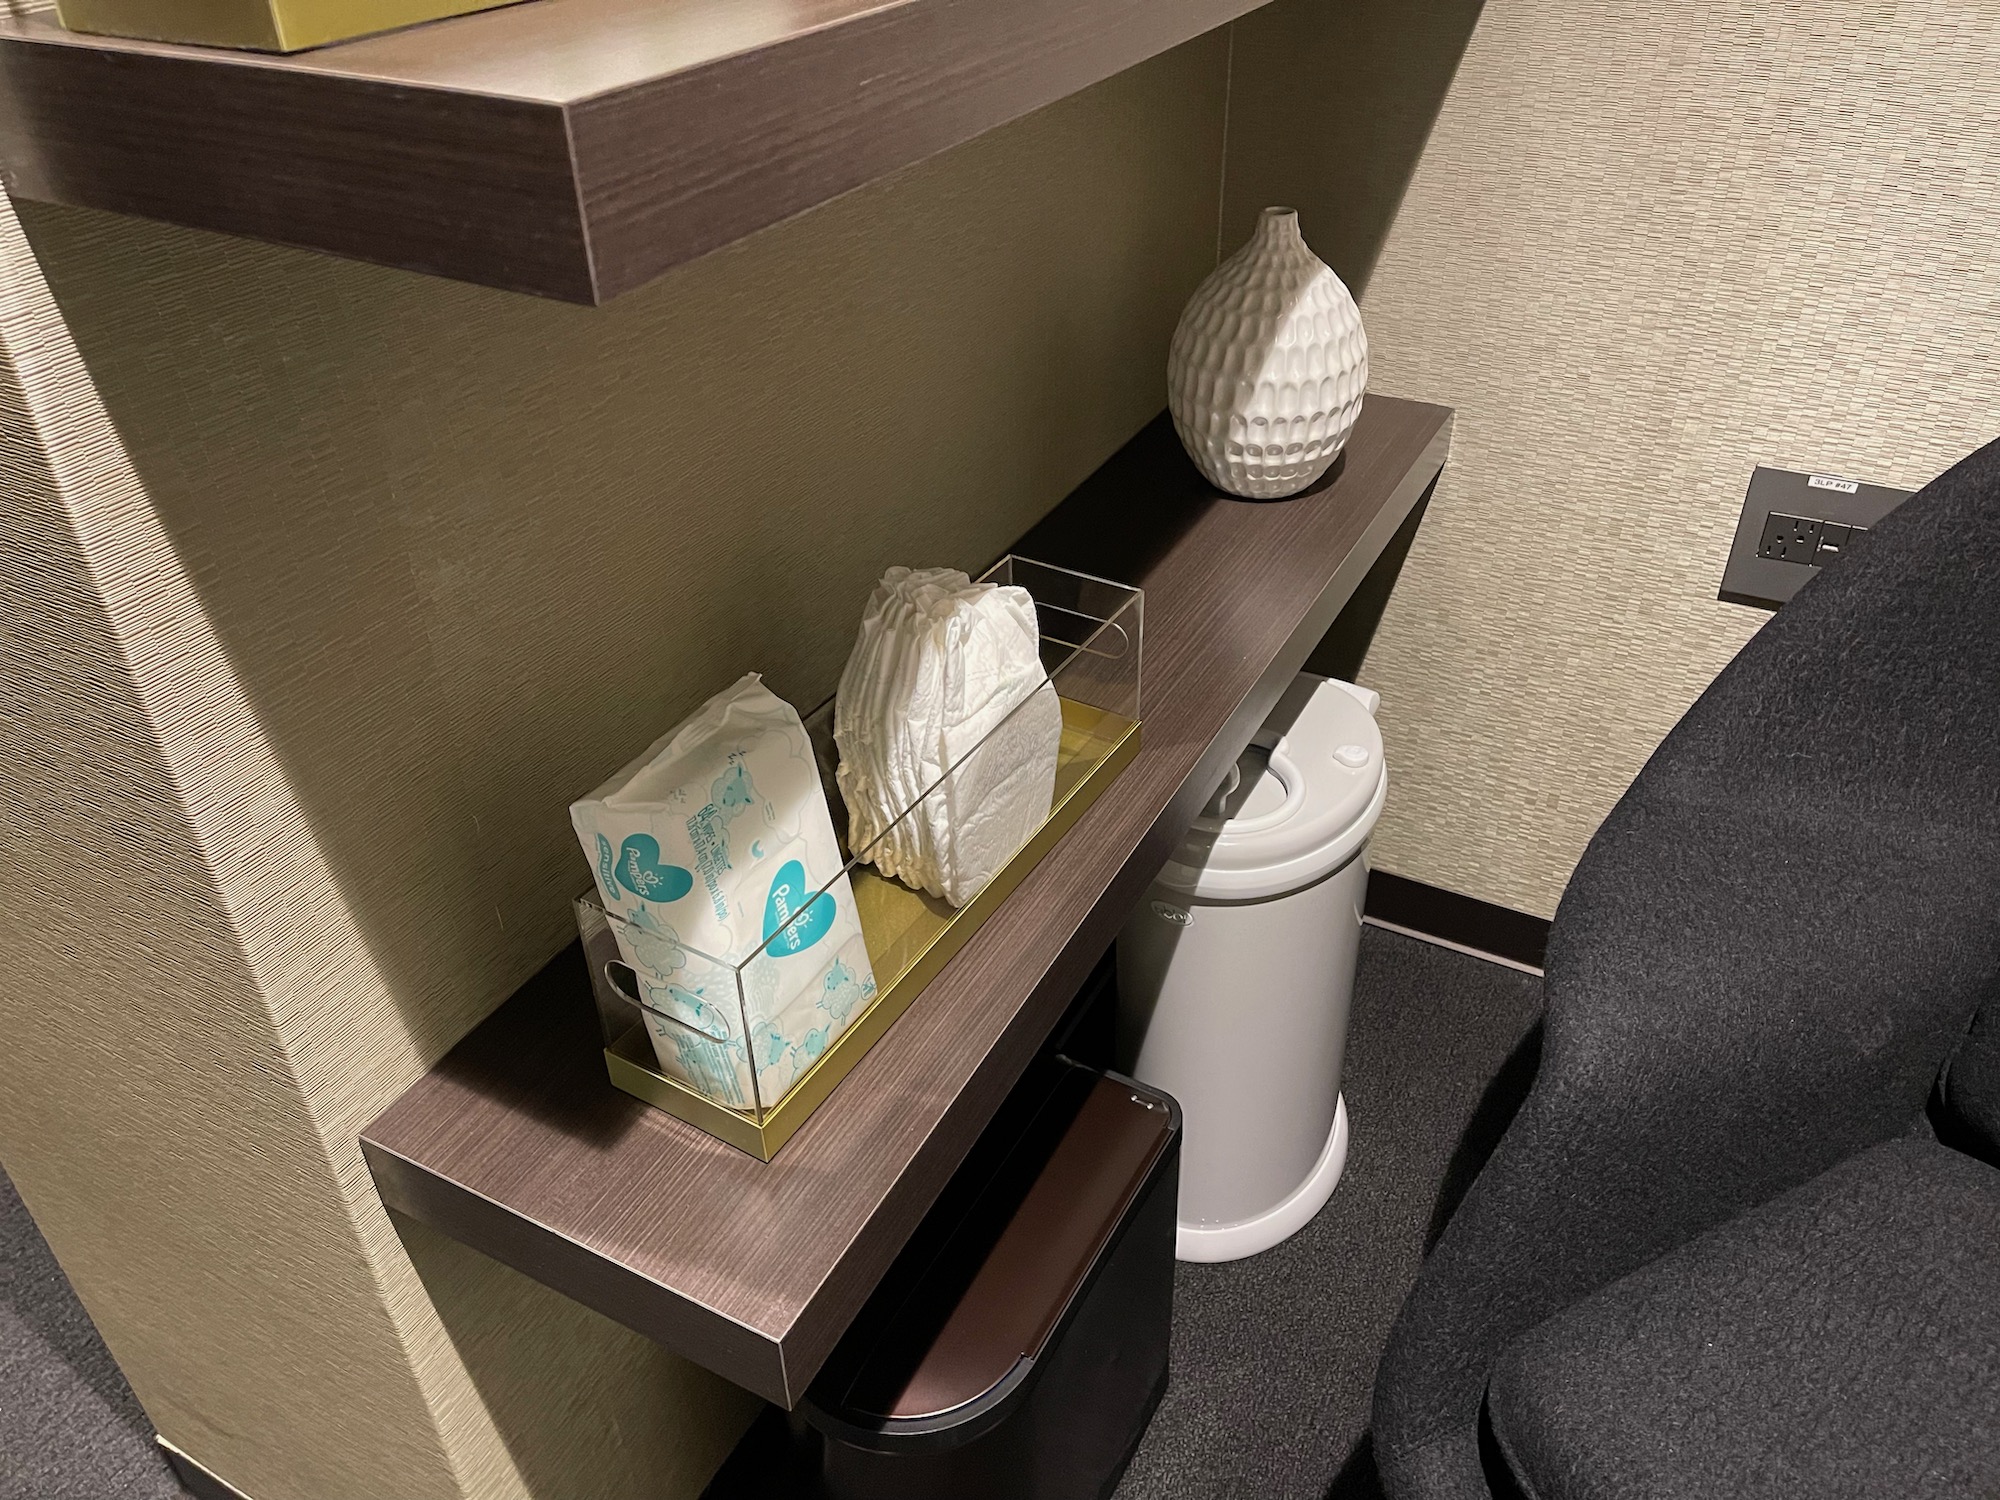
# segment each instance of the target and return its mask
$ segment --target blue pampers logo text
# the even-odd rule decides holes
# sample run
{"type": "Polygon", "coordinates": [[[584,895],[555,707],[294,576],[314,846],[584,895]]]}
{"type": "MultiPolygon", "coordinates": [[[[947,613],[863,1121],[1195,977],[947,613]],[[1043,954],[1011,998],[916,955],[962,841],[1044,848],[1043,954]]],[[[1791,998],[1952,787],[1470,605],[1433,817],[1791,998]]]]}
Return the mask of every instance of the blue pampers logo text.
{"type": "MultiPolygon", "coordinates": [[[[663,862],[658,840],[650,834],[632,834],[624,840],[618,856],[615,873],[617,884],[641,899],[667,903],[677,900],[693,889],[692,873],[679,866],[663,862]]],[[[601,841],[600,855],[608,851],[608,842],[601,841]]]]}
{"type": "Polygon", "coordinates": [[[836,913],[835,901],[826,891],[812,897],[802,862],[795,859],[785,862],[774,879],[767,899],[764,927],[769,952],[781,956],[796,954],[811,946],[825,936],[832,926],[836,913]]]}

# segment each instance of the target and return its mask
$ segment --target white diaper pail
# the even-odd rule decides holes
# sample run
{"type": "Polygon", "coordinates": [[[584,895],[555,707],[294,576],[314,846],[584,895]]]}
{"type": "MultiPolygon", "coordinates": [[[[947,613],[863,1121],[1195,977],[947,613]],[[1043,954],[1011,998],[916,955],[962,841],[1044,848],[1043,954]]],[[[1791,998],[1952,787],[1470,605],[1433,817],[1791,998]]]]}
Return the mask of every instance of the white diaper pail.
{"type": "Polygon", "coordinates": [[[1367,879],[1363,850],[1383,808],[1387,782],[1373,692],[1303,673],[1294,682],[1125,926],[1118,943],[1119,1064],[1133,1076],[1176,1096],[1184,1115],[1176,1254],[1185,1261],[1224,1261],[1251,1255],[1281,1242],[1311,1219],[1331,1195],[1345,1162],[1349,1128],[1339,1086],[1367,879]]]}

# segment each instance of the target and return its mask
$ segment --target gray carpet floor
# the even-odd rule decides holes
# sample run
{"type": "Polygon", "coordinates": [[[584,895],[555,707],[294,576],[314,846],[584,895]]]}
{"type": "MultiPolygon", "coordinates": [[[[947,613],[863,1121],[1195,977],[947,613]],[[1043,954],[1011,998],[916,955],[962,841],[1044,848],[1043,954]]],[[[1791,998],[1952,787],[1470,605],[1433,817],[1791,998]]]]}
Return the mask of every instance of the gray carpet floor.
{"type": "Polygon", "coordinates": [[[1305,1229],[1269,1252],[1235,1263],[1177,1266],[1171,1384],[1116,1496],[1118,1500],[1356,1500],[1380,1494],[1365,1433],[1374,1374],[1391,1323],[1416,1274],[1427,1243],[1490,1148],[1528,1080],[1542,998],[1540,978],[1373,927],[1364,931],[1342,1090],[1350,1114],[1350,1148],[1341,1182],[1325,1208],[1305,1229]]]}
{"type": "MultiPolygon", "coordinates": [[[[1243,1262],[1178,1267],[1172,1384],[1116,1496],[1123,1500],[1358,1500],[1378,1494],[1366,1434],[1369,1391],[1389,1325],[1415,1274],[1427,1241],[1500,1128],[1522,1084],[1541,999],[1540,979],[1371,927],[1363,936],[1344,1086],[1352,1133],[1344,1178],[1322,1214],[1284,1245],[1243,1262]]],[[[0,1175],[0,1500],[179,1500],[184,1495],[153,1444],[151,1427],[9,1183],[0,1175]]]]}
{"type": "Polygon", "coordinates": [[[8,1180],[0,1174],[0,1496],[7,1500],[179,1500],[184,1494],[153,1440],[154,1430],[8,1180]]]}

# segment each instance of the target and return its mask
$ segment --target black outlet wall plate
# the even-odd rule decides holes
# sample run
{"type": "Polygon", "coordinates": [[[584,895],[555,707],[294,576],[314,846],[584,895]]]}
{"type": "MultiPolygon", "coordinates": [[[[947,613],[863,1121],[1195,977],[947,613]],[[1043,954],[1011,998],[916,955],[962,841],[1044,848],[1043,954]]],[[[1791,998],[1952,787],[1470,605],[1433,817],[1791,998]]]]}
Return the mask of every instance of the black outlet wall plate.
{"type": "Polygon", "coordinates": [[[1829,475],[1757,467],[1753,473],[1718,594],[1722,601],[1773,610],[1791,598],[1820,568],[1834,564],[1852,542],[1913,492],[1829,475]]]}

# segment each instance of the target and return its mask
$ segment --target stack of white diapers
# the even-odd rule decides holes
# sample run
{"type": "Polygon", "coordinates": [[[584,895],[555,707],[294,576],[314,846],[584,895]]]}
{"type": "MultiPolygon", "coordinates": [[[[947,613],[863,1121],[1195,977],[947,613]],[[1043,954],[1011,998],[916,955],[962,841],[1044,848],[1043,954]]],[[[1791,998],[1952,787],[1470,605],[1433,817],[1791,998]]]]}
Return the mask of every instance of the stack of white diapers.
{"type": "Polygon", "coordinates": [[[645,1023],[663,1071],[725,1105],[771,1107],[874,996],[876,985],[810,742],[796,711],[747,674],[570,810],[623,955],[636,972],[646,1005],[645,1023]]]}
{"type": "Polygon", "coordinates": [[[1033,598],[1022,588],[974,583],[956,569],[888,570],[868,602],[856,644],[841,678],[835,710],[839,786],[849,813],[849,848],[887,874],[958,906],[968,903],[1046,819],[1052,802],[1061,729],[1060,704],[1042,666],[1033,598]]]}

